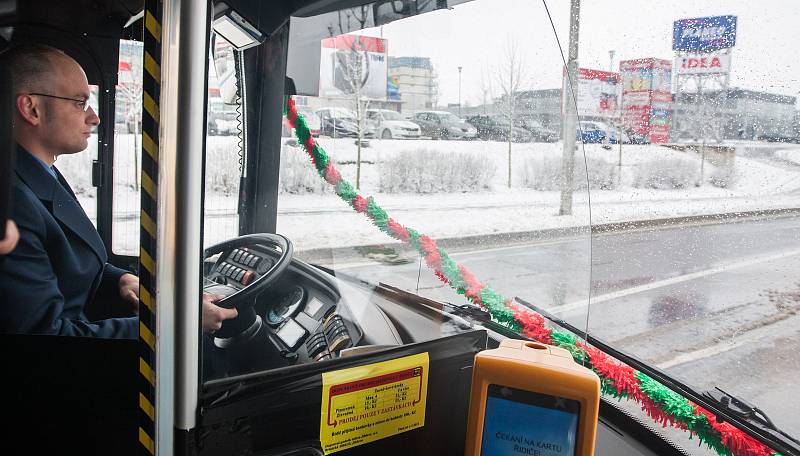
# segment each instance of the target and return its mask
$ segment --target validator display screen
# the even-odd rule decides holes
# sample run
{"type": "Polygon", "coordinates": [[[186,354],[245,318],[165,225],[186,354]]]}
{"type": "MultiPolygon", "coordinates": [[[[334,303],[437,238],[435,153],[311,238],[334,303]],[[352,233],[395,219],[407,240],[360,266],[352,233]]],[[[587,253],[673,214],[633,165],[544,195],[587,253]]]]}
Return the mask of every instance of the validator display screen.
{"type": "Polygon", "coordinates": [[[575,400],[491,384],[488,389],[480,456],[517,456],[521,455],[540,456],[576,456],[577,434],[580,412],[580,403],[575,400]]]}

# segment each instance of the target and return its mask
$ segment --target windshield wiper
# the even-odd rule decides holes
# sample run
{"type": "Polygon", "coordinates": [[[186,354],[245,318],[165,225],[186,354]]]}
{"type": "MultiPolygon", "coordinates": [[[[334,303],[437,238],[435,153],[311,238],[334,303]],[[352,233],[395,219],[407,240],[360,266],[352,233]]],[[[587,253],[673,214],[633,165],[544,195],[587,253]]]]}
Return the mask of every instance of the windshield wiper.
{"type": "MultiPolygon", "coordinates": [[[[699,392],[694,388],[673,378],[660,369],[654,367],[632,355],[615,348],[568,323],[562,319],[543,309],[516,296],[514,300],[540,314],[552,322],[582,338],[589,344],[601,350],[612,357],[636,369],[659,382],[668,388],[680,394],[716,415],[719,422],[724,419],[746,432],[760,442],[783,454],[800,455],[800,442],[783,431],[779,430],[768,419],[763,421],[749,419],[745,416],[735,413],[731,413],[729,405],[733,396],[728,395],[728,402],[724,406],[722,400],[699,392]]],[[[736,399],[738,403],[745,404],[743,401],[736,399]]]]}
{"type": "MultiPolygon", "coordinates": [[[[727,392],[716,386],[714,390],[708,390],[702,393],[704,397],[717,403],[721,409],[726,411],[727,414],[734,415],[779,433],[794,442],[800,444],[800,441],[791,436],[778,428],[765,413],[757,407],[727,392]]],[[[717,416],[719,422],[725,422],[725,416],[717,416]]]]}
{"type": "Polygon", "coordinates": [[[474,304],[468,304],[456,305],[449,302],[441,302],[443,309],[452,314],[460,317],[469,318],[485,323],[487,322],[491,322],[491,315],[489,312],[474,304]]]}

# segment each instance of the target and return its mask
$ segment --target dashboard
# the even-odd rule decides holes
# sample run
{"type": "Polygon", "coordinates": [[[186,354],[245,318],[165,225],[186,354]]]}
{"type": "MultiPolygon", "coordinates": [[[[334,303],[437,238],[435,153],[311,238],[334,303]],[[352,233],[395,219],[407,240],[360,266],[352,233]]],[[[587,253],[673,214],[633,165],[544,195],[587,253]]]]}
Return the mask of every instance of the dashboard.
{"type": "MultiPolygon", "coordinates": [[[[256,322],[233,337],[223,339],[218,335],[204,335],[204,349],[207,355],[204,367],[207,378],[234,375],[265,368],[272,368],[300,363],[317,362],[339,357],[342,351],[356,346],[364,340],[364,326],[370,319],[387,320],[375,306],[369,309],[357,302],[350,306],[340,293],[341,284],[332,276],[298,259],[294,259],[274,283],[254,298],[251,304],[238,306],[240,317],[247,318],[246,313],[252,312],[256,322]],[[359,309],[355,314],[353,308],[359,309]]],[[[268,246],[249,245],[222,252],[216,259],[207,260],[204,292],[228,296],[254,285],[258,279],[270,273],[278,260],[280,253],[268,246]]],[[[353,301],[360,301],[355,294],[353,301]]]]}

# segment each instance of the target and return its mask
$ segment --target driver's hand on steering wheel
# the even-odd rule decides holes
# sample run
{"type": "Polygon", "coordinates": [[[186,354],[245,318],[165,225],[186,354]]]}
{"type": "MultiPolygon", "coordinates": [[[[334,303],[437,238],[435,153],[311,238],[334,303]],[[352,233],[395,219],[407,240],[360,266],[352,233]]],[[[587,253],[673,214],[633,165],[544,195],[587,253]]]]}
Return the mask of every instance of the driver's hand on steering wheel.
{"type": "Polygon", "coordinates": [[[228,309],[213,304],[225,296],[215,294],[203,293],[202,314],[202,324],[204,333],[213,333],[221,328],[223,321],[237,317],[238,311],[234,308],[228,309]]]}

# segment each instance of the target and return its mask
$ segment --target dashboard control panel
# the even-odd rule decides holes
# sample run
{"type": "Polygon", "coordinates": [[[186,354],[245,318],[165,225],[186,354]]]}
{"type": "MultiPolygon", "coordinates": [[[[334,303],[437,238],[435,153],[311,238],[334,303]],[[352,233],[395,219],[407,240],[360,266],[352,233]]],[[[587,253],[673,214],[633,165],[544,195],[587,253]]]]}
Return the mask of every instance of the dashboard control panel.
{"type": "MultiPolygon", "coordinates": [[[[296,359],[303,361],[321,361],[336,357],[342,349],[353,347],[363,336],[363,330],[349,317],[338,312],[338,298],[323,281],[297,269],[291,267],[279,280],[257,298],[256,307],[257,314],[261,316],[267,336],[265,340],[287,360],[296,359]]],[[[271,270],[276,262],[275,254],[258,245],[235,248],[219,257],[207,278],[211,282],[237,290],[246,288],[271,270]]]]}

